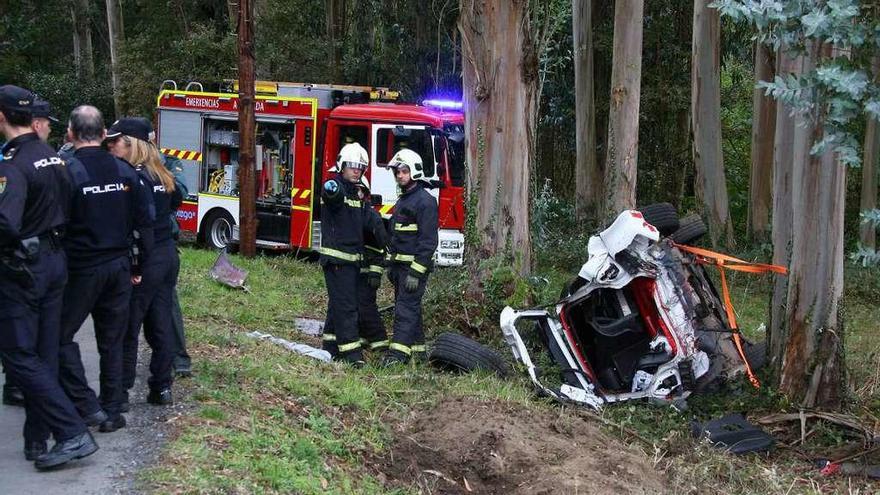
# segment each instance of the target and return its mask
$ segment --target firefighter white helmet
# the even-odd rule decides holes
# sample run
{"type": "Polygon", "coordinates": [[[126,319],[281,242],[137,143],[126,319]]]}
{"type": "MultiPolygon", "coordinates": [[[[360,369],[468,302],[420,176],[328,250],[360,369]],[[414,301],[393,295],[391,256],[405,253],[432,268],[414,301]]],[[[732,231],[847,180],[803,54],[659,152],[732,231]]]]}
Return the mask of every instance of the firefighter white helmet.
{"type": "Polygon", "coordinates": [[[346,167],[356,168],[362,171],[367,169],[369,162],[367,151],[358,143],[349,143],[342,147],[337,157],[335,166],[329,170],[335,172],[340,172],[346,167]]]}
{"type": "Polygon", "coordinates": [[[425,176],[423,162],[421,157],[419,154],[412,150],[404,148],[399,151],[393,156],[388,165],[391,168],[395,169],[401,166],[406,166],[409,168],[412,180],[421,180],[425,181],[429,179],[425,176]]]}

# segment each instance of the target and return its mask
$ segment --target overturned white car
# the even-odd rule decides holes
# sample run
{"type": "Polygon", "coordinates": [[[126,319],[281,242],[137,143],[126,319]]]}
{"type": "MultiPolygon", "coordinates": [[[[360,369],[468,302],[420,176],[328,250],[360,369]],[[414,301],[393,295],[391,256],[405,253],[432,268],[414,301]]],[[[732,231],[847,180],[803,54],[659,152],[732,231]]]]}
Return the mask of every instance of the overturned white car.
{"type": "Polygon", "coordinates": [[[672,402],[685,398],[693,392],[714,388],[738,373],[747,373],[753,384],[758,385],[752,370],[764,362],[764,346],[748,343],[739,335],[725,284],[720,295],[707,274],[705,265],[750,266],[749,271],[785,271],[768,265],[754,265],[731,257],[683,245],[706,232],[699,218],[679,221],[672,205],[653,205],[656,226],[649,222],[651,215],[634,210],[624,211],[609,228],[589,239],[588,258],[566,295],[551,310],[504,308],[500,318],[502,331],[517,360],[524,364],[539,392],[563,401],[571,401],[596,408],[606,403],[638,399],[672,402]]]}

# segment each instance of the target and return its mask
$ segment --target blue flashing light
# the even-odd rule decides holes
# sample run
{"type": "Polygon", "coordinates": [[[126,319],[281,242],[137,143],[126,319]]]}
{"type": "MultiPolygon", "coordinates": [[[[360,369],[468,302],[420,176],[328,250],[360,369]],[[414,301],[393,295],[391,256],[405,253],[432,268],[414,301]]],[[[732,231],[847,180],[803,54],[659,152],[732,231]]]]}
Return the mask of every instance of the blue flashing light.
{"type": "Polygon", "coordinates": [[[449,110],[461,110],[463,107],[463,102],[454,100],[440,99],[427,99],[422,102],[424,106],[432,107],[440,109],[449,110]]]}

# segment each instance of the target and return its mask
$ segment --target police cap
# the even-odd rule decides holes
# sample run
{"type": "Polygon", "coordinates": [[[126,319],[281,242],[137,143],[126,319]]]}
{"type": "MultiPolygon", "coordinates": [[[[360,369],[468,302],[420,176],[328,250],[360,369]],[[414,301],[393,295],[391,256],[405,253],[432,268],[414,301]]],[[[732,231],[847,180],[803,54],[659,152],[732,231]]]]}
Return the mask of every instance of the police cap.
{"type": "Polygon", "coordinates": [[[59,123],[58,119],[52,115],[52,108],[50,103],[46,100],[39,96],[36,95],[32,106],[32,114],[34,118],[45,118],[54,123],[59,123]]]}
{"type": "Polygon", "coordinates": [[[124,117],[114,122],[107,133],[106,138],[111,139],[125,135],[139,139],[143,141],[150,141],[150,135],[153,131],[151,123],[147,119],[140,117],[124,117]]]}
{"type": "Polygon", "coordinates": [[[35,95],[29,90],[13,85],[4,85],[0,87],[0,108],[10,111],[27,112],[32,112],[35,95]]]}

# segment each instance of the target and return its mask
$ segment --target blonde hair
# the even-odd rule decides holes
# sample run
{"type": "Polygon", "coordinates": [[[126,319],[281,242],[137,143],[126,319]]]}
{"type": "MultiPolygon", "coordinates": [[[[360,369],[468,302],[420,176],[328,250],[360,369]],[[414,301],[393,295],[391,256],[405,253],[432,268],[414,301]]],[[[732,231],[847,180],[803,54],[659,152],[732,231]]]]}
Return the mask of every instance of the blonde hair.
{"type": "Polygon", "coordinates": [[[121,136],[126,143],[130,145],[130,152],[128,161],[134,165],[143,165],[152,179],[160,181],[169,195],[175,188],[175,183],[173,175],[166,169],[156,146],[151,143],[129,136],[121,136]]]}

